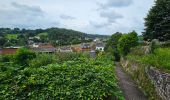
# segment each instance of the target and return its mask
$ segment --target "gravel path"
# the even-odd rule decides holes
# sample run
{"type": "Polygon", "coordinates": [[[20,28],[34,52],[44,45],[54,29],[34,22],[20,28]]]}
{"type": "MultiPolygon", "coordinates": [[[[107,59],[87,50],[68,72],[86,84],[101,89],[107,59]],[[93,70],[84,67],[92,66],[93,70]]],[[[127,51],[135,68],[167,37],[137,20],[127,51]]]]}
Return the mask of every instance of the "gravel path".
{"type": "Polygon", "coordinates": [[[144,96],[144,94],[139,90],[137,86],[130,77],[129,75],[128,75],[123,71],[118,63],[116,63],[116,74],[119,80],[119,84],[125,96],[126,100],[147,100],[146,96],[144,96]]]}

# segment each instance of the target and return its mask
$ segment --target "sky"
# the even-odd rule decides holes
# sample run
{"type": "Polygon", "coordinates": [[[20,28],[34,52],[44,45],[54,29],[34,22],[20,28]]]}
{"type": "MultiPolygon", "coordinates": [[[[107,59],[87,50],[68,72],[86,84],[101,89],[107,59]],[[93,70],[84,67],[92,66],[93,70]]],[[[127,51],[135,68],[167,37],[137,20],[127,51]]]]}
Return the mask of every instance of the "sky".
{"type": "Polygon", "coordinates": [[[146,16],[149,10],[154,4],[154,0],[1,0],[0,5],[0,27],[10,28],[19,27],[17,28],[35,29],[40,28],[44,29],[46,28],[55,27],[71,29],[83,32],[90,34],[97,34],[110,35],[116,32],[121,32],[126,33],[134,30],[138,32],[138,34],[142,34],[140,33],[143,32],[144,26],[144,19],[146,16]]]}

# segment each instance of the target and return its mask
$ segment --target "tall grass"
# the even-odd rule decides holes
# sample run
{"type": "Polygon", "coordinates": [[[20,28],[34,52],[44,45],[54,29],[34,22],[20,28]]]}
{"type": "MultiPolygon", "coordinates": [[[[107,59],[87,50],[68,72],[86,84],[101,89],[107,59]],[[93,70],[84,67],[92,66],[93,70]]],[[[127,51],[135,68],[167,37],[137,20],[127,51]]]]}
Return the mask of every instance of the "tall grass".
{"type": "Polygon", "coordinates": [[[154,54],[147,55],[142,58],[142,62],[145,63],[147,63],[153,66],[155,66],[161,69],[168,69],[166,70],[170,71],[170,48],[158,48],[160,49],[156,49],[154,52],[154,54]]]}
{"type": "Polygon", "coordinates": [[[170,72],[170,48],[159,48],[155,50],[153,54],[148,54],[146,55],[142,54],[144,55],[140,55],[133,53],[130,54],[126,57],[129,59],[141,62],[147,64],[152,65],[150,66],[156,67],[160,69],[165,71],[170,72]]]}

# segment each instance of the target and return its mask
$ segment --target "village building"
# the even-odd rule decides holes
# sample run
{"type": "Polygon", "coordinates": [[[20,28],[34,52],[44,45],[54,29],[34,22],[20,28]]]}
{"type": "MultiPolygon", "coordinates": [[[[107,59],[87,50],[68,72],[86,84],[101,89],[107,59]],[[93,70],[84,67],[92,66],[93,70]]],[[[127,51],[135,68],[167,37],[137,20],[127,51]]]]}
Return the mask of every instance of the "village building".
{"type": "Polygon", "coordinates": [[[15,54],[20,47],[8,47],[0,49],[0,54],[3,55],[10,55],[15,54]]]}
{"type": "Polygon", "coordinates": [[[82,52],[87,52],[91,51],[91,47],[90,44],[86,43],[83,43],[81,46],[82,52]]]}
{"type": "Polygon", "coordinates": [[[104,51],[104,47],[105,47],[103,43],[96,43],[96,50],[103,51],[104,51]]]}
{"type": "Polygon", "coordinates": [[[82,52],[82,48],[78,46],[77,47],[73,46],[72,48],[73,52],[82,52]]]}
{"type": "Polygon", "coordinates": [[[40,43],[42,44],[37,44],[33,45],[32,49],[34,52],[41,53],[55,53],[56,52],[56,48],[50,44],[48,43],[40,43]]]}
{"type": "Polygon", "coordinates": [[[72,48],[69,46],[62,46],[64,47],[59,47],[58,51],[61,52],[65,53],[72,52],[73,52],[72,48]]]}

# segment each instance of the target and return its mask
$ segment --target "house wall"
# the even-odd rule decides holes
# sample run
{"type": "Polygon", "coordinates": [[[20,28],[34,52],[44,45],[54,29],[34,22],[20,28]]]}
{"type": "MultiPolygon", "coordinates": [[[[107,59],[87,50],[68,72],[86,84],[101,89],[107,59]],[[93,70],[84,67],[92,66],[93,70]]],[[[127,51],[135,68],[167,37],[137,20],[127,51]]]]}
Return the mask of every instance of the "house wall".
{"type": "Polygon", "coordinates": [[[3,50],[2,48],[1,54],[15,54],[17,50],[17,48],[4,48],[3,50]]]}
{"type": "Polygon", "coordinates": [[[104,47],[96,47],[96,50],[104,51],[104,47]]]}

